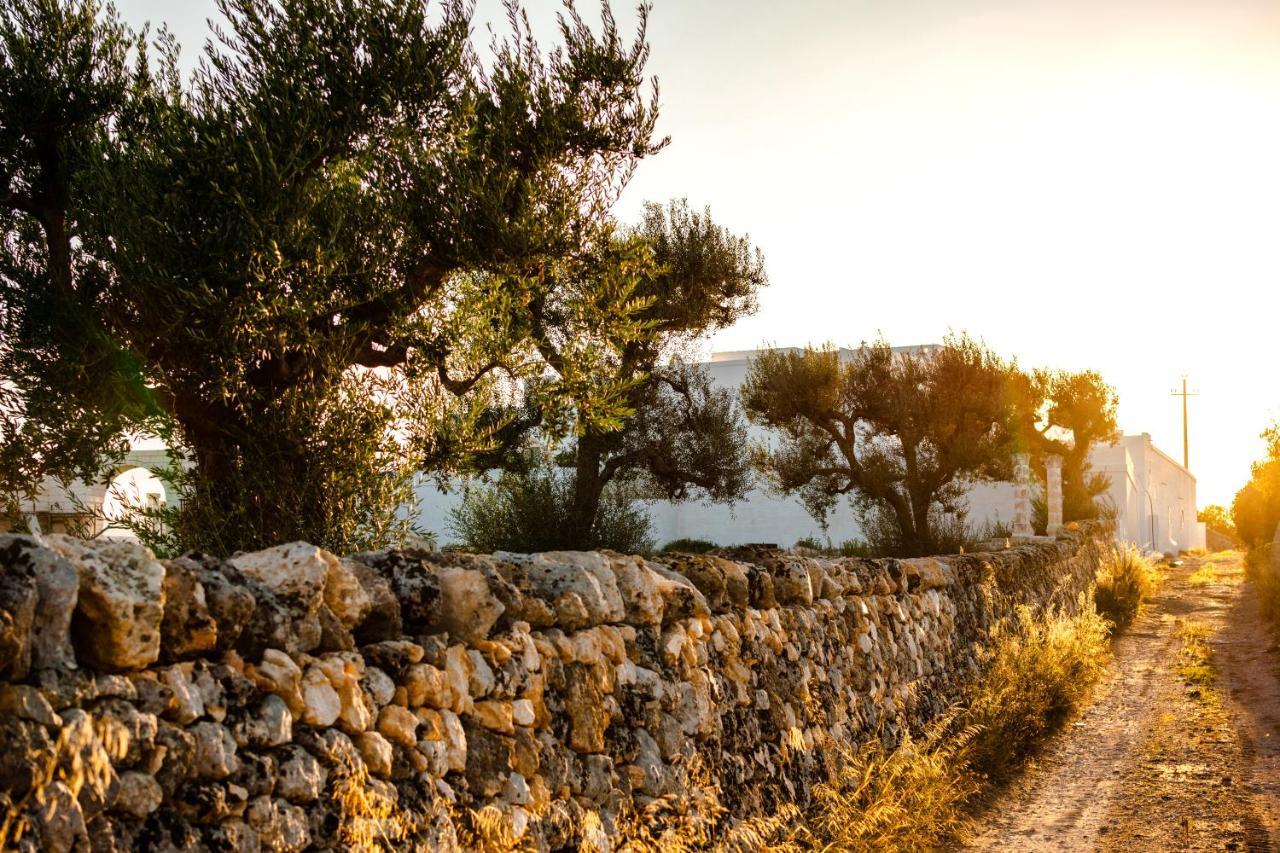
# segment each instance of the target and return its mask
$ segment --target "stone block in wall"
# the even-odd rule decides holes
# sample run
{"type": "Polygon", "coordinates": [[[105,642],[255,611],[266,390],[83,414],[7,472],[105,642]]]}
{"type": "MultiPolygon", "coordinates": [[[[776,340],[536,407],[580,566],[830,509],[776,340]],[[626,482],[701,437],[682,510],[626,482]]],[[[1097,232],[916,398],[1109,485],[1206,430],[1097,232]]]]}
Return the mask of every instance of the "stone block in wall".
{"type": "Polygon", "coordinates": [[[159,658],[164,599],[163,594],[164,568],[140,543],[124,540],[105,540],[85,542],[61,535],[46,536],[47,544],[74,567],[79,577],[76,607],[72,618],[71,635],[77,659],[92,668],[108,672],[141,669],[155,662],[159,658]]]}

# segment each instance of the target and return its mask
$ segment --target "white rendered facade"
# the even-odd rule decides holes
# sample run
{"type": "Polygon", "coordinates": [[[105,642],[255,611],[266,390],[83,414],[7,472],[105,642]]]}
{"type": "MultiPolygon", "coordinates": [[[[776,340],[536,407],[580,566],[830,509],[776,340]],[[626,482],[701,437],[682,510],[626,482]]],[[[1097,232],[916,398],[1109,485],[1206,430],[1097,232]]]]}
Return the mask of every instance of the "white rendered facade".
{"type": "MultiPolygon", "coordinates": [[[[1096,447],[1091,455],[1093,470],[1108,474],[1112,480],[1108,495],[1117,508],[1117,539],[1152,551],[1175,552],[1204,546],[1204,529],[1196,520],[1196,478],[1152,444],[1148,434],[1122,436],[1115,446],[1096,447]]],[[[733,505],[659,501],[649,504],[654,539],[658,545],[680,538],[705,539],[719,544],[770,543],[786,547],[805,537],[835,543],[865,538],[847,501],[841,501],[830,517],[825,533],[797,498],[772,495],[755,488],[733,505]]],[[[976,483],[967,494],[969,524],[979,529],[987,522],[1012,523],[1016,490],[1012,483],[976,483]]],[[[442,545],[453,540],[448,530],[449,512],[461,499],[457,489],[442,494],[430,483],[419,488],[422,527],[437,534],[442,545]]],[[[745,380],[750,360],[756,351],[715,352],[706,365],[716,386],[738,389],[745,380]]],[[[749,431],[751,441],[767,441],[770,433],[762,427],[751,423],[749,431]]]]}

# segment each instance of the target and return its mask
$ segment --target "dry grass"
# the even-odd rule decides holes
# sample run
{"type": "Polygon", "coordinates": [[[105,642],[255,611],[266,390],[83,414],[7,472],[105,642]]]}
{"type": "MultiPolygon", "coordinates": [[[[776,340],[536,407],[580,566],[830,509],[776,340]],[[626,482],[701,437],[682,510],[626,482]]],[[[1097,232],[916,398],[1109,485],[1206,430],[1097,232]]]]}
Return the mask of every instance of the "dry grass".
{"type": "Polygon", "coordinates": [[[1254,584],[1254,590],[1264,617],[1276,625],[1280,625],[1280,574],[1271,566],[1272,547],[1269,543],[1263,546],[1248,550],[1245,559],[1245,575],[1254,584]]]}
{"type": "Polygon", "coordinates": [[[963,806],[982,788],[979,779],[969,770],[968,751],[978,729],[964,722],[965,716],[958,707],[934,721],[918,739],[907,734],[894,749],[887,749],[875,738],[856,749],[842,745],[836,748],[833,771],[829,782],[816,786],[813,812],[796,840],[802,842],[804,849],[834,849],[852,851],[915,850],[934,849],[948,839],[963,835],[970,825],[963,806]]]}
{"type": "Polygon", "coordinates": [[[477,810],[468,810],[464,815],[454,814],[454,826],[458,833],[458,839],[462,849],[479,853],[523,853],[534,850],[527,838],[518,838],[514,835],[508,819],[497,807],[490,805],[477,810]]]}
{"type": "Polygon", "coordinates": [[[1062,725],[1082,705],[1110,659],[1107,622],[1082,597],[1076,614],[1055,613],[1035,618],[1027,608],[1020,609],[1015,620],[994,632],[992,644],[984,655],[982,676],[972,683],[967,696],[967,723],[979,729],[965,756],[973,770],[995,780],[1006,779],[1046,736],[1062,725]]]}
{"type": "Polygon", "coordinates": [[[1203,557],[1203,564],[1188,577],[1187,583],[1194,587],[1202,587],[1224,582],[1232,582],[1240,579],[1243,573],[1238,558],[1238,553],[1234,551],[1224,551],[1203,557]]]}
{"type": "Polygon", "coordinates": [[[0,794],[0,803],[3,807],[3,819],[0,823],[0,850],[16,849],[19,843],[33,834],[32,813],[57,808],[59,792],[68,792],[72,798],[77,798],[85,787],[104,793],[110,784],[113,762],[123,759],[129,748],[129,735],[122,725],[112,720],[85,715],[62,727],[57,739],[49,750],[28,756],[29,763],[35,768],[32,784],[23,794],[15,799],[6,794],[0,794]]]}
{"type": "Polygon", "coordinates": [[[1049,734],[1065,722],[1084,701],[1109,658],[1108,626],[1083,597],[1077,614],[1055,613],[1035,617],[1027,608],[993,634],[982,676],[970,684],[964,705],[957,705],[930,725],[919,737],[904,737],[895,748],[887,748],[876,738],[858,748],[832,743],[825,746],[831,758],[828,782],[815,787],[814,805],[796,821],[785,818],[749,824],[751,846],[731,848],[757,850],[906,851],[936,849],[965,836],[970,826],[969,811],[974,801],[995,782],[1008,776],[1049,734]]]}
{"type": "Polygon", "coordinates": [[[386,783],[370,779],[364,762],[343,756],[334,772],[333,796],[340,807],[341,820],[338,835],[346,849],[367,853],[402,849],[402,845],[411,834],[414,820],[398,806],[395,798],[386,789],[386,783]]]}
{"type": "MultiPolygon", "coordinates": [[[[711,848],[727,810],[723,803],[723,794],[716,780],[696,753],[681,762],[679,766],[684,778],[681,793],[665,795],[654,799],[638,809],[625,810],[615,818],[616,830],[612,838],[612,848],[620,853],[687,853],[711,848]]],[[[584,831],[584,850],[596,850],[598,846],[586,846],[590,835],[584,831]]]]}
{"type": "Polygon", "coordinates": [[[1217,674],[1212,661],[1213,651],[1206,641],[1211,631],[1208,625],[1195,620],[1187,620],[1180,623],[1175,634],[1183,643],[1178,656],[1177,672],[1184,682],[1199,698],[1210,699],[1210,692],[1217,680],[1217,674]]]}
{"type": "Polygon", "coordinates": [[[1130,545],[1114,548],[1099,570],[1095,593],[1096,610],[1119,630],[1129,626],[1140,611],[1143,601],[1153,593],[1160,580],[1160,575],[1154,563],[1142,555],[1136,547],[1130,545]]]}

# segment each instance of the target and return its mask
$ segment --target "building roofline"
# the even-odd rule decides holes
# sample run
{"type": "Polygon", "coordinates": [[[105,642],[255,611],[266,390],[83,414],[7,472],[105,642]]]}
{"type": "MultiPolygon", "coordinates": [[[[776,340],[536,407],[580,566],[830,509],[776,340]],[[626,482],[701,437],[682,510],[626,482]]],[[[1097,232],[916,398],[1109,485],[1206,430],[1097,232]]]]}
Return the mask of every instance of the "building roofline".
{"type": "MultiPolygon", "coordinates": [[[[789,352],[799,353],[804,351],[806,347],[798,346],[787,346],[783,347],[768,347],[746,350],[720,351],[712,352],[706,364],[725,364],[746,363],[759,354],[766,351],[789,352]]],[[[895,353],[917,352],[928,351],[939,348],[939,344],[928,343],[922,344],[890,347],[891,351],[895,353]]],[[[837,351],[844,357],[850,357],[861,348],[841,347],[837,351]]]]}

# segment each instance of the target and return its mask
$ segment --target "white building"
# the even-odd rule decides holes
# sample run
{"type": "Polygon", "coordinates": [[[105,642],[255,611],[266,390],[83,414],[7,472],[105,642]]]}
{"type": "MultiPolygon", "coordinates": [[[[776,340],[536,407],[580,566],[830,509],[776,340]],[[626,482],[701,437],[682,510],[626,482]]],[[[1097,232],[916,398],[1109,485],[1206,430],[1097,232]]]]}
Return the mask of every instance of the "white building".
{"type": "MultiPolygon", "coordinates": [[[[1149,550],[1172,552],[1205,546],[1204,529],[1196,520],[1195,477],[1152,445],[1149,434],[1122,437],[1115,446],[1096,447],[1091,456],[1093,469],[1111,477],[1109,496],[1117,511],[1117,538],[1149,550]]],[[[847,501],[841,500],[829,518],[826,533],[797,498],[773,495],[755,488],[734,505],[659,501],[650,505],[654,539],[659,545],[680,538],[705,539],[719,544],[766,543],[789,546],[806,537],[838,544],[865,537],[847,501]]],[[[968,494],[968,520],[978,531],[987,523],[1011,524],[1015,490],[1011,483],[978,483],[968,494]]],[[[442,494],[430,484],[420,488],[422,526],[438,535],[442,544],[449,542],[449,511],[461,501],[457,490],[442,494]]],[[[744,382],[754,350],[714,353],[707,365],[715,385],[737,390],[744,382]]],[[[753,424],[748,427],[751,441],[769,440],[768,430],[753,424]]]]}
{"type": "MultiPolygon", "coordinates": [[[[132,534],[117,522],[127,517],[131,509],[161,507],[168,501],[164,483],[153,473],[168,464],[168,452],[154,440],[135,445],[120,463],[109,472],[102,482],[88,483],[77,480],[64,484],[48,478],[32,500],[22,502],[19,508],[23,516],[34,516],[44,533],[69,533],[75,535],[131,538],[132,534]]],[[[0,518],[0,532],[4,532],[6,522],[0,518]]],[[[19,532],[25,532],[25,527],[19,526],[19,532]]]]}
{"type": "MultiPolygon", "coordinates": [[[[1196,480],[1188,471],[1152,444],[1149,434],[1122,436],[1115,445],[1095,448],[1091,456],[1093,470],[1108,475],[1112,484],[1107,494],[1117,513],[1117,538],[1150,550],[1174,553],[1205,546],[1205,529],[1196,519],[1196,480]]],[[[797,498],[776,496],[755,488],[734,505],[658,501],[649,506],[655,541],[660,545],[679,538],[706,539],[720,544],[769,543],[787,547],[806,537],[836,544],[865,538],[847,501],[840,501],[829,519],[825,533],[797,498]]],[[[152,474],[166,462],[167,452],[155,440],[138,443],[106,483],[95,484],[71,483],[70,493],[51,481],[33,504],[22,508],[36,515],[44,530],[128,535],[106,521],[124,514],[126,506],[157,506],[167,501],[163,483],[152,474]]],[[[1015,487],[1009,483],[976,484],[968,494],[968,520],[977,530],[990,521],[1008,525],[1012,520],[1015,487]]],[[[445,544],[453,540],[449,530],[450,511],[462,500],[458,486],[442,494],[428,477],[418,488],[420,525],[445,544]]],[[[744,383],[754,351],[714,353],[707,365],[715,385],[736,390],[744,383]]],[[[768,441],[768,430],[753,424],[749,426],[751,441],[768,441]]]]}
{"type": "Polygon", "coordinates": [[[1188,470],[1154,445],[1148,432],[1137,435],[1123,435],[1115,445],[1096,447],[1091,454],[1092,470],[1108,475],[1111,482],[1107,495],[1117,512],[1118,538],[1148,549],[1169,553],[1205,547],[1206,539],[1205,525],[1197,520],[1196,479],[1188,470]]]}

